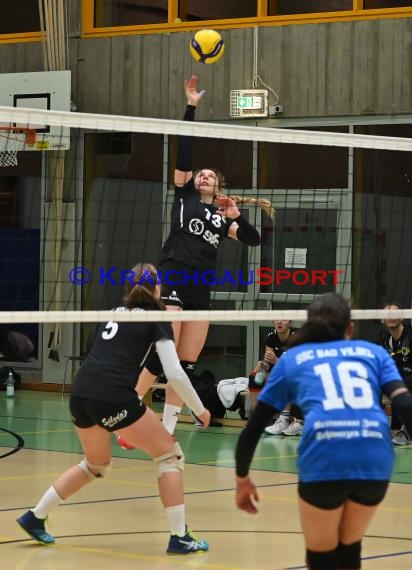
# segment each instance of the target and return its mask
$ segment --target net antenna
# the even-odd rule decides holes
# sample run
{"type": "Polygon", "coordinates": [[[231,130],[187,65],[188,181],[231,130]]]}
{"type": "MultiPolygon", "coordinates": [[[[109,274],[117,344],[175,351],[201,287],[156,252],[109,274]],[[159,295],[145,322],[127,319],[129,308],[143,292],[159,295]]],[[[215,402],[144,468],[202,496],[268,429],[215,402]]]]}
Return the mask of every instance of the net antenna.
{"type": "Polygon", "coordinates": [[[25,150],[29,150],[36,144],[36,131],[34,128],[30,128],[14,126],[0,126],[0,167],[11,167],[18,166],[18,152],[25,150]]]}

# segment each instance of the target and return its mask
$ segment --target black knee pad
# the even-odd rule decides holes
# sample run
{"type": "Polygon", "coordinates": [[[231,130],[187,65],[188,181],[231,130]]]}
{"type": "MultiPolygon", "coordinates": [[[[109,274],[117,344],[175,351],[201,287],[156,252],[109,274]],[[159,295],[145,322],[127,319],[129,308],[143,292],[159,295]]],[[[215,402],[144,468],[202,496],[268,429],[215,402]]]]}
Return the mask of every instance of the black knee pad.
{"type": "Polygon", "coordinates": [[[193,376],[196,364],[196,362],[181,360],[180,363],[183,369],[191,381],[193,376]]]}
{"type": "Polygon", "coordinates": [[[158,355],[157,352],[155,352],[149,356],[145,364],[145,366],[150,373],[156,376],[160,376],[163,372],[163,368],[158,355]]]}
{"type": "Polygon", "coordinates": [[[331,551],[325,552],[321,552],[306,550],[306,562],[309,570],[339,570],[337,554],[337,549],[331,551]]]}
{"type": "Polygon", "coordinates": [[[347,545],[339,543],[337,551],[339,567],[346,570],[357,570],[361,568],[361,541],[347,545]]]}

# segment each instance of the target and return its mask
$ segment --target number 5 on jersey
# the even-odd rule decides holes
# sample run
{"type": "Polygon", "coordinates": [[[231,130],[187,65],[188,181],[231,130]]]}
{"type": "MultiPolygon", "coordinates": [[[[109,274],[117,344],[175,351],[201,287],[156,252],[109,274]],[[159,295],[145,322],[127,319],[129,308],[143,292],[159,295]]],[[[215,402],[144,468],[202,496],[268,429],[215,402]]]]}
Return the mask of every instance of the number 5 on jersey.
{"type": "Polygon", "coordinates": [[[109,321],[106,325],[104,330],[101,335],[104,340],[109,340],[113,338],[117,333],[119,326],[117,322],[109,321]]]}

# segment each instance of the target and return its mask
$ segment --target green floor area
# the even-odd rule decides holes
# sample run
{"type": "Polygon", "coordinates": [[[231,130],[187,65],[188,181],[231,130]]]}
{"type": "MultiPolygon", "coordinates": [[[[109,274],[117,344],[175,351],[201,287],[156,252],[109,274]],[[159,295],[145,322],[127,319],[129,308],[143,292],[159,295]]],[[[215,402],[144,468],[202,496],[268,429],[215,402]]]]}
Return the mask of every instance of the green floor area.
{"type": "MultiPolygon", "coordinates": [[[[23,390],[16,392],[14,399],[7,398],[4,392],[0,393],[0,447],[13,448],[24,442],[24,448],[73,453],[81,453],[81,449],[71,424],[67,396],[62,400],[59,393],[53,393],[23,390]]],[[[213,427],[203,431],[189,424],[179,423],[176,430],[176,435],[185,452],[186,462],[224,467],[233,467],[235,446],[240,429],[230,427],[213,427]]],[[[300,438],[291,437],[263,436],[256,451],[253,468],[259,470],[290,473],[296,473],[296,449],[300,438]]],[[[396,462],[392,481],[412,484],[412,445],[401,448],[395,448],[396,462]]],[[[144,458],[148,457],[137,451],[126,451],[118,447],[113,438],[113,457],[144,458]]]]}

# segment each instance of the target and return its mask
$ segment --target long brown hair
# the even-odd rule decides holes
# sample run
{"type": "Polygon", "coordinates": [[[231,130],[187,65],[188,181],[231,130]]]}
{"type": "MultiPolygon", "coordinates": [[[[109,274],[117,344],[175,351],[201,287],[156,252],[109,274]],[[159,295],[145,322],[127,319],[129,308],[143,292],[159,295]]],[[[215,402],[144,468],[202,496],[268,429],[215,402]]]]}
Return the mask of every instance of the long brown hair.
{"type": "Polygon", "coordinates": [[[270,218],[274,218],[276,211],[272,206],[271,202],[267,199],[261,198],[255,198],[244,196],[245,197],[234,195],[227,195],[237,204],[255,204],[263,210],[270,218]]]}
{"type": "Polygon", "coordinates": [[[165,310],[164,304],[153,294],[158,281],[157,269],[151,263],[142,262],[135,265],[130,272],[131,274],[130,279],[127,279],[125,285],[125,293],[123,299],[124,305],[129,308],[134,308],[138,306],[147,305],[160,310],[165,310]]]}

